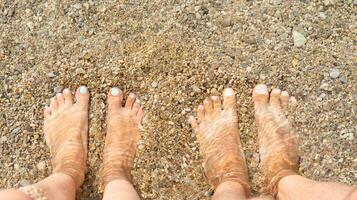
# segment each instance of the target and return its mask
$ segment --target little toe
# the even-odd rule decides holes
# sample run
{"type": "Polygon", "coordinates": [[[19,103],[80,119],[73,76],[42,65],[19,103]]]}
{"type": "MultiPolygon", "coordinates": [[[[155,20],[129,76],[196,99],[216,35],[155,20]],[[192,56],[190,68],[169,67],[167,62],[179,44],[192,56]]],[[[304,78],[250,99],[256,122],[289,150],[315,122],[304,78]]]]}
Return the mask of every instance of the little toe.
{"type": "Polygon", "coordinates": [[[137,98],[133,105],[131,112],[131,116],[133,116],[137,115],[138,112],[141,106],[140,104],[140,100],[138,99],[137,98]]]}
{"type": "Polygon", "coordinates": [[[62,108],[64,105],[65,100],[63,94],[62,93],[58,93],[57,92],[56,97],[58,104],[58,108],[62,108]]]}
{"type": "Polygon", "coordinates": [[[289,98],[289,93],[286,91],[282,91],[284,92],[281,92],[280,100],[281,102],[281,106],[284,111],[286,111],[288,106],[289,98]]]}
{"type": "Polygon", "coordinates": [[[76,99],[76,104],[77,104],[83,109],[88,109],[89,99],[89,92],[87,87],[85,86],[80,86],[77,90],[75,95],[76,99]]]}
{"type": "Polygon", "coordinates": [[[212,101],[209,99],[205,99],[203,103],[204,105],[204,107],[206,114],[211,114],[213,110],[213,108],[212,101]]]}
{"type": "Polygon", "coordinates": [[[274,88],[270,94],[270,105],[274,107],[272,108],[278,109],[276,110],[281,110],[281,101],[280,103],[281,90],[277,88],[274,88]]]}
{"type": "Polygon", "coordinates": [[[223,93],[223,107],[225,110],[234,109],[236,108],[236,98],[234,90],[231,88],[226,88],[223,93]]]}
{"type": "Polygon", "coordinates": [[[297,106],[297,101],[295,97],[293,96],[289,98],[291,99],[289,100],[290,102],[290,107],[293,109],[291,110],[295,110],[297,106]]]}
{"type": "Polygon", "coordinates": [[[51,115],[51,110],[47,105],[44,109],[44,120],[46,121],[51,115]]]}
{"type": "Polygon", "coordinates": [[[213,103],[213,112],[216,113],[221,111],[222,109],[221,101],[220,97],[216,96],[212,96],[211,98],[213,103]]]}
{"type": "Polygon", "coordinates": [[[123,96],[123,92],[118,88],[117,87],[113,87],[108,94],[107,98],[108,106],[108,110],[112,111],[113,110],[119,110],[119,109],[122,105],[123,96]]]}
{"type": "Polygon", "coordinates": [[[132,93],[131,92],[126,100],[126,102],[125,107],[129,109],[132,109],[133,105],[136,100],[136,95],[132,93]]]}
{"type": "Polygon", "coordinates": [[[254,88],[253,93],[253,99],[255,107],[256,108],[262,107],[266,107],[268,102],[268,98],[269,96],[267,86],[263,84],[259,84],[254,88]]]}
{"type": "Polygon", "coordinates": [[[136,120],[138,124],[141,124],[141,122],[144,116],[144,111],[142,107],[140,107],[138,111],[136,116],[136,120]]]}
{"type": "Polygon", "coordinates": [[[73,103],[73,99],[70,89],[67,88],[63,90],[64,102],[65,105],[68,106],[72,105],[73,103]]]}
{"type": "Polygon", "coordinates": [[[205,112],[204,107],[203,105],[199,105],[197,111],[197,116],[200,122],[201,121],[203,120],[205,116],[205,112]]]}
{"type": "Polygon", "coordinates": [[[193,116],[189,116],[188,121],[191,126],[195,131],[198,126],[198,124],[197,119],[193,116]]]}
{"type": "Polygon", "coordinates": [[[58,103],[55,97],[51,98],[50,102],[50,106],[51,112],[52,113],[56,112],[58,109],[58,103]]]}

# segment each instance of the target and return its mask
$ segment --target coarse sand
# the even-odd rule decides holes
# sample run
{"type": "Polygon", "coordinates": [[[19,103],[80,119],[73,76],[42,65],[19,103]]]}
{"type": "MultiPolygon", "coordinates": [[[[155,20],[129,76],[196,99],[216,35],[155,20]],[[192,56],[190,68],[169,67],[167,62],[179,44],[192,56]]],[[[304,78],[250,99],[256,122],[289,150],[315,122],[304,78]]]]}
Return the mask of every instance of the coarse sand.
{"type": "Polygon", "coordinates": [[[207,96],[221,94],[225,87],[231,87],[236,91],[241,137],[247,160],[254,194],[258,193],[261,186],[257,140],[257,131],[254,121],[251,93],[255,84],[263,83],[289,91],[298,101],[297,110],[289,115],[300,137],[301,166],[300,171],[304,176],[321,181],[331,180],[353,185],[357,185],[357,95],[356,16],[357,2],[352,0],[300,0],[292,1],[270,0],[257,1],[213,0],[194,0],[178,1],[150,0],[60,1],[1,0],[0,5],[0,154],[0,188],[17,187],[35,182],[47,176],[51,171],[49,152],[44,140],[42,129],[42,110],[52,96],[66,87],[73,89],[81,85],[88,85],[91,95],[88,167],[85,183],[78,194],[78,199],[100,199],[98,192],[98,172],[102,159],[106,125],[106,94],[112,86],[118,86],[127,94],[133,91],[138,95],[146,111],[137,158],[132,172],[136,189],[143,199],[208,199],[212,193],[204,178],[196,139],[186,119],[207,96]]]}

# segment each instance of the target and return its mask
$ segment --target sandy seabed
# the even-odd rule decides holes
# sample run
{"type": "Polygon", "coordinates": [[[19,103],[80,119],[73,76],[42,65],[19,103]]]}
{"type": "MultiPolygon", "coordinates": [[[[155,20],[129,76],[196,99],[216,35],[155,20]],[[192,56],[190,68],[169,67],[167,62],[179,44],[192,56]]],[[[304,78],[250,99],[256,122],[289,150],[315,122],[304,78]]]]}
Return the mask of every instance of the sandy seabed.
{"type": "Polygon", "coordinates": [[[220,94],[225,87],[233,87],[237,93],[241,137],[247,160],[254,194],[262,187],[259,169],[259,157],[257,145],[257,130],[254,123],[251,93],[255,84],[261,83],[287,90],[299,100],[297,110],[290,117],[300,137],[301,164],[300,173],[316,180],[328,180],[357,185],[357,84],[356,29],[356,1],[349,0],[241,1],[188,0],[184,1],[140,1],[136,0],[124,1],[67,1],[19,1],[1,0],[0,5],[0,154],[0,188],[16,187],[32,183],[46,177],[51,171],[48,149],[45,144],[42,129],[42,109],[56,93],[67,87],[74,89],[81,85],[88,85],[91,95],[88,170],[85,183],[78,195],[78,199],[100,199],[97,174],[101,162],[105,135],[106,95],[111,86],[118,86],[127,94],[132,91],[138,94],[146,112],[138,154],[133,171],[134,184],[143,199],[207,199],[212,193],[202,174],[201,162],[195,137],[186,120],[187,116],[208,96],[220,94]],[[300,32],[299,42],[306,40],[304,44],[294,44],[293,31],[300,32]]]}

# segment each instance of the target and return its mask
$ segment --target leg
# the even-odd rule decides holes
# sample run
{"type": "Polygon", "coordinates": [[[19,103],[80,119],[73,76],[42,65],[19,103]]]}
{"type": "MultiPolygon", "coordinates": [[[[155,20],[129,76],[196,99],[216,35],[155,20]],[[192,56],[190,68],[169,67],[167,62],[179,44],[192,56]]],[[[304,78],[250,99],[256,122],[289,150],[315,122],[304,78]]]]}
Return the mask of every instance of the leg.
{"type": "Polygon", "coordinates": [[[125,106],[122,106],[123,98],[123,94],[121,90],[115,87],[111,89],[111,91],[108,95],[108,109],[107,124],[108,126],[106,140],[104,149],[103,164],[100,173],[100,188],[105,188],[104,193],[104,199],[130,199],[139,199],[139,197],[131,183],[131,168],[132,168],[139,138],[139,129],[144,113],[139,101],[134,94],[130,94],[126,101],[125,106]]]}
{"type": "Polygon", "coordinates": [[[348,200],[353,199],[353,194],[357,189],[349,186],[337,183],[327,182],[319,182],[308,179],[298,175],[293,175],[282,178],[279,184],[278,199],[296,200],[301,199],[312,200],[316,199],[335,200],[348,200]]]}
{"type": "Polygon", "coordinates": [[[261,158],[261,165],[266,185],[265,192],[274,196],[277,195],[278,199],[323,199],[344,200],[353,190],[353,188],[345,185],[334,183],[322,183],[310,180],[298,175],[298,150],[297,136],[290,124],[285,116],[289,102],[295,104],[296,102],[294,97],[289,98],[287,91],[282,92],[278,89],[273,89],[269,95],[266,85],[257,85],[253,92],[253,99],[255,107],[255,117],[258,128],[259,147],[261,158]]]}
{"type": "Polygon", "coordinates": [[[240,184],[236,182],[227,181],[220,184],[216,189],[212,198],[214,200],[246,200],[247,198],[245,194],[245,191],[241,184],[240,184]]]}
{"type": "Polygon", "coordinates": [[[224,90],[223,99],[223,106],[219,97],[213,97],[204,101],[204,105],[200,105],[198,108],[197,119],[192,116],[189,119],[190,123],[193,128],[200,146],[200,152],[203,158],[203,166],[207,180],[215,191],[213,199],[246,199],[249,194],[249,183],[248,172],[243,151],[241,147],[238,125],[238,119],[236,111],[236,100],[234,91],[229,88],[224,90]]]}
{"type": "Polygon", "coordinates": [[[56,97],[51,100],[50,107],[45,109],[44,114],[44,131],[46,142],[50,149],[52,160],[53,170],[53,174],[37,183],[17,190],[13,189],[0,191],[0,199],[17,199],[30,200],[36,197],[43,197],[47,199],[64,200],[75,199],[75,191],[82,183],[84,179],[85,164],[87,148],[86,147],[87,142],[88,118],[88,106],[89,94],[87,88],[83,86],[77,90],[76,95],[77,102],[73,103],[71,91],[67,89],[62,93],[57,94],[56,97]]]}
{"type": "Polygon", "coordinates": [[[108,183],[105,188],[103,200],[126,199],[131,200],[138,200],[140,199],[137,193],[131,183],[123,179],[117,179],[119,180],[114,180],[108,183]]]}

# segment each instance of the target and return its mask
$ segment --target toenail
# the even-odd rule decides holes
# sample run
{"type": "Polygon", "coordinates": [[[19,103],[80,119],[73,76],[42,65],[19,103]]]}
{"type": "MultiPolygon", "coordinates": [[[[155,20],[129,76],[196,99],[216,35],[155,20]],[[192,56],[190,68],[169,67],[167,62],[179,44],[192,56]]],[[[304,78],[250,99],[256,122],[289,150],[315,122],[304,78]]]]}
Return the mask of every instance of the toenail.
{"type": "Polygon", "coordinates": [[[217,100],[220,98],[217,96],[212,96],[212,98],[211,96],[212,100],[216,101],[217,100]]]}
{"type": "Polygon", "coordinates": [[[116,87],[113,87],[111,90],[111,94],[112,96],[116,96],[120,93],[120,89],[116,87]]]}
{"type": "Polygon", "coordinates": [[[276,88],[274,88],[272,92],[275,93],[280,93],[282,91],[280,89],[276,88]]]}
{"type": "Polygon", "coordinates": [[[135,94],[131,93],[129,95],[131,98],[135,98],[137,96],[135,94]]]}
{"type": "Polygon", "coordinates": [[[60,93],[57,93],[56,96],[59,97],[63,94],[60,93]]]}
{"type": "Polygon", "coordinates": [[[84,86],[81,86],[79,90],[80,93],[82,94],[86,94],[88,92],[88,88],[84,86]]]}
{"type": "Polygon", "coordinates": [[[280,94],[284,96],[289,96],[289,93],[286,91],[284,91],[280,94]]]}
{"type": "Polygon", "coordinates": [[[224,96],[234,96],[235,94],[233,89],[231,88],[226,88],[223,93],[224,96]]]}
{"type": "Polygon", "coordinates": [[[137,98],[135,102],[139,104],[140,104],[140,100],[138,99],[137,98]]]}
{"type": "Polygon", "coordinates": [[[63,90],[63,93],[67,94],[70,93],[70,90],[67,88],[63,90]]]}
{"type": "Polygon", "coordinates": [[[265,85],[261,85],[257,86],[255,91],[258,93],[263,94],[264,93],[268,93],[267,88],[267,86],[265,85]]]}

